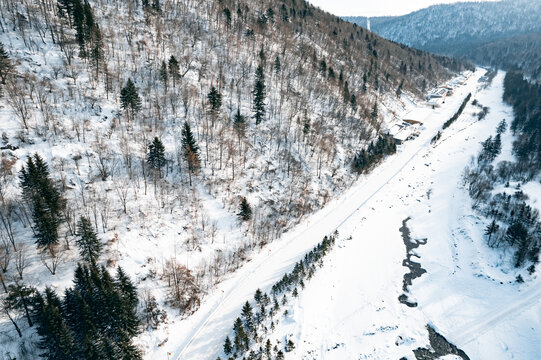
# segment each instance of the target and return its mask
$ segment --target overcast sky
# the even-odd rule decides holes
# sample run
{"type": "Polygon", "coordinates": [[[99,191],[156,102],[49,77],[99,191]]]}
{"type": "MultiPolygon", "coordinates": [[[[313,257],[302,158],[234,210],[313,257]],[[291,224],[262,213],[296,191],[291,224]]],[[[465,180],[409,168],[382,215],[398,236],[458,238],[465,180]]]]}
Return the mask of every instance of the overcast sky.
{"type": "MultiPolygon", "coordinates": [[[[401,15],[436,4],[458,2],[459,0],[307,0],[311,3],[333,14],[340,16],[373,16],[396,15],[401,15]]],[[[462,1],[479,1],[477,0],[460,0],[462,1]]]]}

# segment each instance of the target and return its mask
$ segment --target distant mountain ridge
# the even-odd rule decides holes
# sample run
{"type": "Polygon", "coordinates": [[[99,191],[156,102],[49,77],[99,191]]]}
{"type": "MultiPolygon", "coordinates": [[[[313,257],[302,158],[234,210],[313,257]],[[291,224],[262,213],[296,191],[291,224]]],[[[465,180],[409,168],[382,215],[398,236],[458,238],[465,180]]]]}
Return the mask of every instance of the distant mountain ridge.
{"type": "MultiPolygon", "coordinates": [[[[475,2],[435,5],[403,16],[370,18],[370,29],[385,38],[427,51],[470,59],[484,65],[500,66],[507,69],[519,68],[535,79],[541,79],[541,63],[539,54],[541,53],[541,0],[504,0],[496,2],[475,2]]],[[[367,17],[346,17],[345,19],[367,28],[367,17]]]]}

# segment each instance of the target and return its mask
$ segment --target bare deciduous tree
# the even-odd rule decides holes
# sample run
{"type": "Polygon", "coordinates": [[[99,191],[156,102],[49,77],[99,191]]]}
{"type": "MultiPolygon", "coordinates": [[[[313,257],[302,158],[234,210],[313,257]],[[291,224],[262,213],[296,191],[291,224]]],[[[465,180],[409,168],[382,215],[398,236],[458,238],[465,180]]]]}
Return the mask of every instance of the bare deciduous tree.
{"type": "Polygon", "coordinates": [[[25,245],[21,243],[18,247],[17,251],[15,253],[15,258],[14,256],[15,263],[15,267],[20,280],[24,279],[23,278],[24,271],[28,266],[29,265],[27,259],[27,251],[25,245]]]}
{"type": "Polygon", "coordinates": [[[190,270],[183,265],[177,263],[176,259],[172,258],[166,262],[163,272],[163,277],[167,280],[169,288],[169,301],[171,305],[179,309],[183,313],[190,313],[196,310],[200,304],[200,290],[196,283],[195,277],[192,275],[190,270]]]}
{"type": "Polygon", "coordinates": [[[6,99],[16,116],[19,120],[23,126],[25,130],[29,130],[29,126],[28,122],[31,115],[30,110],[31,104],[27,97],[28,90],[23,83],[31,80],[27,77],[21,79],[10,77],[6,82],[5,88],[5,92],[7,96],[6,99]]]}
{"type": "Polygon", "coordinates": [[[51,275],[55,275],[58,265],[62,263],[64,259],[64,253],[59,245],[51,245],[40,252],[40,258],[43,264],[49,271],[51,275]]]}

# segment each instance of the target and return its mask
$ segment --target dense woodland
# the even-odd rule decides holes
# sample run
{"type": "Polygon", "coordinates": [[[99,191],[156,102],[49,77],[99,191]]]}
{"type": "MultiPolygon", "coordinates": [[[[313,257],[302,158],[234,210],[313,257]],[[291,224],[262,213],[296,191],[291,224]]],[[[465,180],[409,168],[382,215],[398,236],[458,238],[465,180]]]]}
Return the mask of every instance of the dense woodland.
{"type": "MultiPolygon", "coordinates": [[[[266,1],[128,0],[7,0],[0,2],[0,121],[2,125],[0,173],[0,270],[2,309],[0,342],[4,358],[33,359],[38,351],[44,358],[56,358],[46,347],[48,336],[68,337],[77,345],[90,343],[99,351],[145,351],[123,346],[143,328],[151,332],[169,317],[196,311],[203,295],[248,258],[250,252],[265,245],[338,194],[395,147],[379,134],[385,119],[393,119],[408,99],[419,99],[424,92],[466,67],[462,62],[397,45],[298,0],[266,1]],[[117,298],[120,291],[107,273],[119,265],[131,273],[141,302],[129,301],[142,325],[118,335],[111,334],[94,342],[93,334],[103,334],[103,323],[90,321],[92,326],[82,336],[76,330],[85,317],[70,318],[65,308],[72,297],[56,295],[71,287],[71,273],[84,270],[93,276],[90,287],[117,298]],[[7,299],[13,296],[13,286],[42,294],[37,320],[7,299]],[[55,321],[57,328],[49,328],[44,318],[55,321]]],[[[93,310],[76,279],[73,290],[77,299],[93,310]]]]}
{"type": "Polygon", "coordinates": [[[541,123],[541,86],[528,82],[520,72],[508,72],[505,78],[504,100],[513,107],[514,117],[509,130],[516,136],[513,145],[514,162],[504,161],[495,164],[494,161],[501,152],[502,144],[501,135],[507,131],[508,123],[503,119],[496,130],[496,134],[486,139],[478,156],[464,172],[464,179],[473,202],[473,206],[490,221],[485,230],[486,239],[489,246],[514,249],[514,267],[527,266],[530,273],[535,272],[535,265],[539,263],[539,253],[541,246],[541,223],[539,219],[539,211],[528,203],[528,197],[521,189],[521,185],[531,181],[538,181],[541,168],[540,162],[541,140],[539,127],[541,123]]]}

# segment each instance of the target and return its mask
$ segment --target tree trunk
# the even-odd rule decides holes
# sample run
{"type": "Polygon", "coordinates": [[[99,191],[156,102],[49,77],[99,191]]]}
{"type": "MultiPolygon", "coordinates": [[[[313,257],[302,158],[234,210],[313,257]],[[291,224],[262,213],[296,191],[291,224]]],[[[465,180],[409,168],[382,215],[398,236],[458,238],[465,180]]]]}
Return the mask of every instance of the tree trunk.
{"type": "Polygon", "coordinates": [[[22,339],[22,333],[20,329],[14,320],[9,313],[9,311],[5,308],[4,307],[4,311],[7,316],[14,326],[20,338],[21,337],[22,339]]]}

